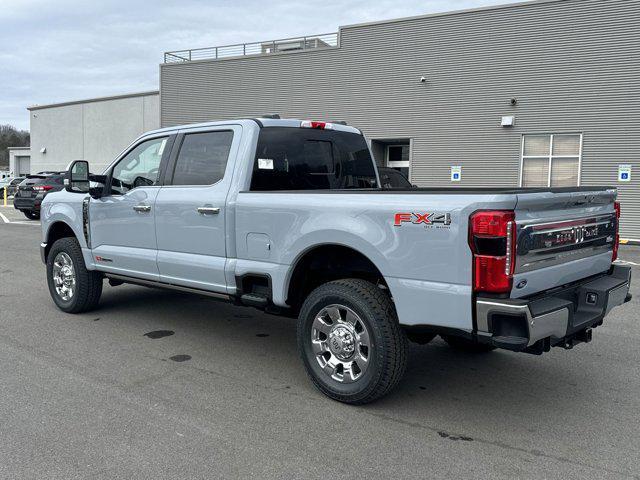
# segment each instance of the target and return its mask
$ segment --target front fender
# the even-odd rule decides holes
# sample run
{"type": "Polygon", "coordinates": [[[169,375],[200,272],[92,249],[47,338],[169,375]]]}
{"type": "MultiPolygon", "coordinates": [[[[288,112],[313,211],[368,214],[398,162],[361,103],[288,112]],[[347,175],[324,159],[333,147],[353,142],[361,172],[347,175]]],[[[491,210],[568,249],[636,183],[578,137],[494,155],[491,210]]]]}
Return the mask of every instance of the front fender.
{"type": "Polygon", "coordinates": [[[41,212],[42,241],[50,247],[51,240],[50,236],[53,226],[59,223],[64,223],[72,230],[82,249],[87,269],[93,269],[93,259],[84,234],[83,215],[83,203],[87,196],[79,194],[67,192],[63,190],[46,196],[42,203],[41,212]]]}

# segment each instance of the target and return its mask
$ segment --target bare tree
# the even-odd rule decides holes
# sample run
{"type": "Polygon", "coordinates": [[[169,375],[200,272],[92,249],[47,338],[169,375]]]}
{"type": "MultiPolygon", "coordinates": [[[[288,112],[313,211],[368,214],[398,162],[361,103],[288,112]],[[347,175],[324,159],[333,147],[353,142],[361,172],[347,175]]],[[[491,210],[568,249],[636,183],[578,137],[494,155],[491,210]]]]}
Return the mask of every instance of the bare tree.
{"type": "Polygon", "coordinates": [[[22,147],[30,145],[30,135],[28,131],[19,130],[10,125],[0,125],[0,169],[8,168],[9,162],[9,154],[8,147],[22,147]]]}

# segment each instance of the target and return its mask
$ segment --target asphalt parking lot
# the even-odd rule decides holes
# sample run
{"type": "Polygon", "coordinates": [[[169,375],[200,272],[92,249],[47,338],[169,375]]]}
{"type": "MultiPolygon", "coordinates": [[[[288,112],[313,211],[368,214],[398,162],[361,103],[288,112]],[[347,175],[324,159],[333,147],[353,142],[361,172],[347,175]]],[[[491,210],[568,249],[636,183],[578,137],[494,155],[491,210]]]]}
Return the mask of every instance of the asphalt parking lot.
{"type": "MultiPolygon", "coordinates": [[[[51,303],[38,250],[40,229],[7,207],[0,212],[0,295],[0,479],[135,478],[553,478],[640,478],[640,280],[633,283],[634,300],[614,311],[594,334],[594,342],[566,351],[557,348],[541,357],[503,352],[477,356],[454,352],[438,339],[427,346],[412,346],[407,375],[397,390],[377,403],[359,408],[330,401],[313,388],[296,353],[294,321],[192,295],[129,286],[105,287],[99,310],[76,316],[63,314],[51,303]],[[174,332],[168,336],[144,335],[156,331],[174,332]]],[[[621,258],[640,265],[640,247],[622,247],[621,258]]],[[[640,267],[635,265],[634,278],[640,279],[640,267]]]]}

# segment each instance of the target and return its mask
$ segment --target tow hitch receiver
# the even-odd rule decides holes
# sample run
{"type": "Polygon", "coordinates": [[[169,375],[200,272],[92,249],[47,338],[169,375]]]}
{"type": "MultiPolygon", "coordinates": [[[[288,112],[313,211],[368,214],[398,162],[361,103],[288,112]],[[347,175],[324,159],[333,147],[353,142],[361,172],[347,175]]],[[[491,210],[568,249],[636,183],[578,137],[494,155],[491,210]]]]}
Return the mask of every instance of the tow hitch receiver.
{"type": "Polygon", "coordinates": [[[565,341],[555,346],[560,347],[568,350],[573,348],[574,345],[581,343],[590,343],[592,340],[592,328],[588,328],[566,338],[565,337],[565,341]]]}

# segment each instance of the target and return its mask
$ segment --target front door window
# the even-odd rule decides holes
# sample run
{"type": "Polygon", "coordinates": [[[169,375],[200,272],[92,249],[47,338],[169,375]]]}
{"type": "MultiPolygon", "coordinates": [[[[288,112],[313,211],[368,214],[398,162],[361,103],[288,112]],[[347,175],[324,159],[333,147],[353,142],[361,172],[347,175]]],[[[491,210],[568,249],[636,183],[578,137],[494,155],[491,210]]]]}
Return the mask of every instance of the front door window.
{"type": "Polygon", "coordinates": [[[158,185],[160,165],[167,141],[166,137],[148,140],[141,143],[132,150],[116,164],[113,170],[111,185],[111,194],[124,194],[137,187],[158,185]]]}

